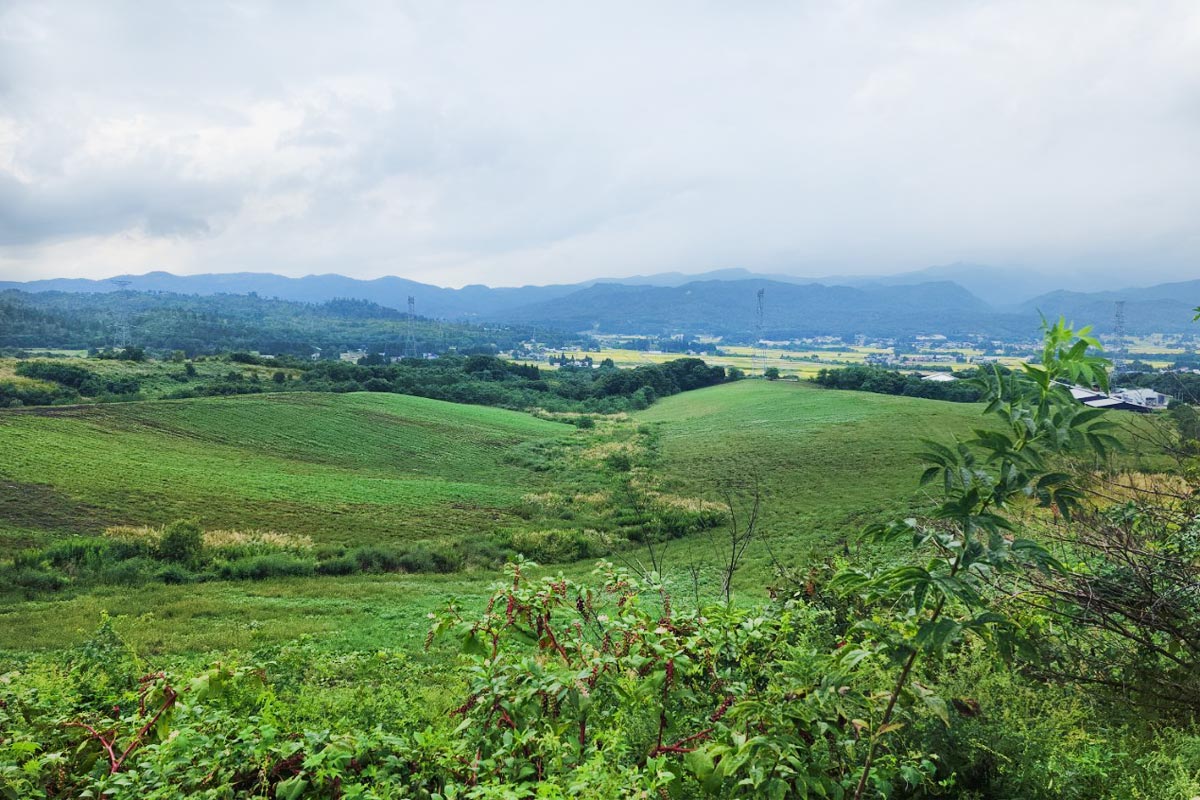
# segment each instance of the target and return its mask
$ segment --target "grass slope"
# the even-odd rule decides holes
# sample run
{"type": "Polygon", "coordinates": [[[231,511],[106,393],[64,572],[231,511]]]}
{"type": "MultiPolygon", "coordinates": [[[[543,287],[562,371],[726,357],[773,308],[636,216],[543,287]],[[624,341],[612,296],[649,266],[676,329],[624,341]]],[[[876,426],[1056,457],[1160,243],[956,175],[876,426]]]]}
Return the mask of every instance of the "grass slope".
{"type": "MultiPolygon", "coordinates": [[[[190,511],[212,526],[267,527],[333,540],[471,536],[507,521],[512,507],[525,492],[558,489],[568,478],[559,470],[539,474],[510,463],[504,455],[514,446],[602,436],[516,413],[387,394],[317,395],[290,394],[0,413],[0,449],[10,456],[0,465],[1,523],[16,538],[100,527],[112,521],[160,521],[190,511]]],[[[913,501],[919,467],[912,455],[923,436],[942,440],[980,424],[980,407],[816,388],[787,382],[746,381],[666,398],[634,419],[659,430],[658,473],[667,491],[714,497],[717,480],[757,469],[769,491],[764,524],[776,553],[795,565],[830,554],[869,517],[901,510],[913,501]]],[[[310,633],[331,649],[419,648],[427,626],[426,613],[455,595],[471,608],[496,576],[470,571],[459,575],[386,575],[101,588],[85,594],[28,601],[0,610],[0,652],[65,647],[84,639],[104,609],[120,617],[119,627],[143,653],[190,653],[266,647],[310,633]]],[[[672,543],[667,568],[681,598],[691,593],[685,566],[699,563],[711,580],[713,553],[707,535],[672,543]]],[[[758,596],[771,578],[770,564],[760,546],[737,581],[741,597],[758,596]]],[[[588,572],[591,562],[567,567],[568,574],[588,572]]]]}
{"type": "Polygon", "coordinates": [[[558,438],[571,428],[515,412],[388,394],[290,394],[0,411],[0,451],[7,454],[0,466],[0,533],[12,548],[35,533],[96,532],[113,523],[158,524],[178,518],[197,517],[206,528],[265,528],[310,535],[319,542],[355,543],[449,538],[471,534],[505,519],[522,494],[544,484],[545,477],[505,461],[509,448],[517,443],[558,438]]]}
{"type": "MultiPolygon", "coordinates": [[[[980,406],[819,388],[807,383],[744,381],[666,398],[638,415],[639,422],[658,424],[662,435],[662,474],[667,486],[680,493],[716,496],[716,486],[724,479],[759,475],[765,492],[761,527],[779,558],[794,564],[833,553],[869,520],[902,511],[920,501],[916,493],[920,468],[914,455],[924,438],[946,441],[983,425],[980,406]]],[[[750,554],[746,585],[759,585],[768,574],[765,549],[759,547],[750,554]]]]}

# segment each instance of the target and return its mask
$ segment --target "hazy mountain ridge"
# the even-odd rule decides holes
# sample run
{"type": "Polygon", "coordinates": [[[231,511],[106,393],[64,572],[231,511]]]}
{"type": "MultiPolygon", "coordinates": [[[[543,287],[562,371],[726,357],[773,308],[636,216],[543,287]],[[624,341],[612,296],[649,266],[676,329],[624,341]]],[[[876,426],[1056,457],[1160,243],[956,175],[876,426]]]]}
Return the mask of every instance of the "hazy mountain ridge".
{"type": "Polygon", "coordinates": [[[689,276],[679,272],[546,286],[445,288],[394,276],[363,280],[332,274],[293,278],[267,273],[235,273],[180,276],[158,272],[109,280],[57,279],[26,282],[0,282],[0,287],[24,291],[109,292],[123,289],[198,295],[243,294],[318,304],[337,298],[368,300],[390,308],[406,310],[408,296],[414,296],[418,315],[432,318],[523,323],[574,331],[651,333],[706,332],[743,336],[755,332],[757,291],[765,289],[764,335],[779,338],[820,334],[897,336],[931,333],[1010,336],[1032,331],[1040,313],[1052,318],[1061,315],[1105,333],[1113,329],[1117,300],[1125,300],[1125,329],[1130,333],[1193,331],[1193,307],[1200,303],[1200,280],[1113,291],[1086,292],[1055,290],[1013,305],[1006,304],[1020,291],[1038,284],[1014,280],[1012,271],[960,264],[886,277],[813,280],[787,276],[763,276],[738,267],[689,276]],[[972,276],[971,286],[993,289],[981,295],[955,280],[918,280],[942,274],[972,276]]]}

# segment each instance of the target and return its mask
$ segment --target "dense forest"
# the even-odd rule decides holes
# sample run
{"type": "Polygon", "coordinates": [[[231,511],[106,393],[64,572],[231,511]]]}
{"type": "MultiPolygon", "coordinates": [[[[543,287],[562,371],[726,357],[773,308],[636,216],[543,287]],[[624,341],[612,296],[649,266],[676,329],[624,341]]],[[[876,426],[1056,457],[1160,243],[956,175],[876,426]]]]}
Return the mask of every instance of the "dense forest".
{"type": "Polygon", "coordinates": [[[563,339],[550,332],[526,326],[452,324],[418,317],[410,325],[407,313],[363,300],[336,299],[316,304],[262,298],[255,295],[216,295],[202,296],[127,291],[89,294],[57,292],[27,293],[11,290],[0,292],[0,347],[15,348],[103,349],[135,342],[143,348],[159,351],[181,351],[188,356],[234,351],[253,351],[306,357],[315,352],[333,353],[357,348],[399,356],[404,355],[410,330],[413,341],[409,349],[418,353],[441,353],[451,349],[467,352],[493,352],[510,348],[537,333],[547,344],[557,344],[563,339]]]}

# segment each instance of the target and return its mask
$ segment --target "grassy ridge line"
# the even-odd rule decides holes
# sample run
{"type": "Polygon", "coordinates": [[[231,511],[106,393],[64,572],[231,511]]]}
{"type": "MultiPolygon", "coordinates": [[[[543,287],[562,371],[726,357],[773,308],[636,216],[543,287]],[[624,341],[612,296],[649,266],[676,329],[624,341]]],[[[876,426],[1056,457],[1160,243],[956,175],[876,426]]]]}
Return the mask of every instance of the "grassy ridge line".
{"type": "MultiPolygon", "coordinates": [[[[829,389],[789,382],[747,381],[686,393],[665,399],[637,415],[638,422],[658,425],[662,433],[661,473],[665,486],[680,493],[716,497],[714,490],[722,478],[760,475],[766,495],[761,528],[778,556],[794,565],[832,555],[868,521],[918,504],[917,481],[920,471],[915,455],[923,438],[946,441],[955,436],[963,437],[982,425],[981,406],[829,389]]],[[[773,574],[764,546],[752,549],[743,579],[746,586],[762,586],[773,574]]],[[[706,541],[680,559],[692,558],[708,546],[706,541]]]]}
{"type": "Polygon", "coordinates": [[[207,528],[271,528],[310,535],[320,542],[408,541],[470,534],[519,502],[521,495],[544,482],[543,476],[505,461],[510,446],[532,440],[552,440],[572,429],[516,412],[388,394],[290,394],[0,412],[0,449],[9,454],[0,468],[0,528],[94,532],[111,523],[160,524],[180,517],[197,516],[207,528]]]}

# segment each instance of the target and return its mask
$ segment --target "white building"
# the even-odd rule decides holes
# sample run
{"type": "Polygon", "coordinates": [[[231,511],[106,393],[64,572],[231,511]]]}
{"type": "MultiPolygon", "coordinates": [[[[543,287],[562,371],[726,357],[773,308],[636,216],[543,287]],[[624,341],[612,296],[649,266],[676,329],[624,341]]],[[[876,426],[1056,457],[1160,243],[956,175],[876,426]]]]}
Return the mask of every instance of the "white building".
{"type": "Polygon", "coordinates": [[[1166,408],[1170,401],[1171,397],[1146,388],[1135,388],[1131,389],[1119,389],[1114,392],[1114,396],[1118,397],[1128,402],[1145,406],[1154,409],[1166,408]]]}

